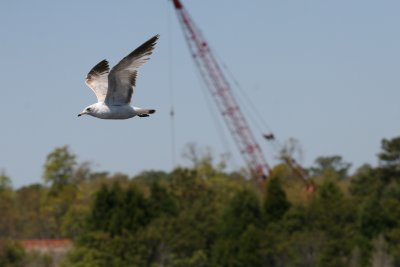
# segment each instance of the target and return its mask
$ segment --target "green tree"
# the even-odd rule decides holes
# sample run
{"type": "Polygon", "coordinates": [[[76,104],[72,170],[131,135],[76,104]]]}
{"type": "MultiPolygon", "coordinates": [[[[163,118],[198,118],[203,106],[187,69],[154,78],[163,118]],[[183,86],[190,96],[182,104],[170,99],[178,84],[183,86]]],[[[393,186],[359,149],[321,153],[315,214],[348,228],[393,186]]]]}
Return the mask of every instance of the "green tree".
{"type": "MultiPolygon", "coordinates": [[[[108,189],[108,187],[103,184],[100,190],[96,193],[93,205],[87,221],[87,231],[98,231],[108,233],[115,235],[113,227],[115,226],[117,228],[117,222],[119,215],[122,203],[122,190],[118,184],[114,182],[112,189],[108,189]]],[[[117,229],[114,230],[119,232],[119,230],[117,229]]]]}
{"type": "Polygon", "coordinates": [[[349,215],[345,211],[347,210],[346,203],[344,196],[336,182],[327,180],[318,188],[318,193],[312,200],[310,204],[309,213],[314,227],[329,233],[330,235],[335,236],[339,234],[343,231],[343,227],[348,221],[346,216],[349,215]]]}
{"type": "Polygon", "coordinates": [[[366,164],[358,168],[355,173],[352,177],[350,181],[350,185],[349,189],[350,193],[354,196],[361,197],[366,197],[375,193],[376,192],[380,191],[383,185],[382,182],[377,173],[377,170],[373,168],[370,165],[366,164]]]}
{"type": "Polygon", "coordinates": [[[285,193],[281,186],[279,178],[273,178],[268,182],[266,189],[266,194],[264,202],[264,213],[266,217],[267,223],[270,221],[275,221],[280,220],[290,207],[290,204],[286,197],[285,193]]]}
{"type": "Polygon", "coordinates": [[[380,234],[386,229],[390,228],[391,223],[385,209],[381,204],[379,199],[377,195],[373,195],[367,198],[361,207],[359,217],[359,226],[361,234],[365,237],[369,239],[376,237],[380,234]]]}
{"type": "Polygon", "coordinates": [[[21,239],[34,239],[47,236],[46,226],[47,228],[46,220],[45,216],[43,212],[42,201],[47,192],[46,188],[39,184],[34,184],[22,187],[18,189],[15,193],[16,210],[18,213],[18,223],[16,224],[18,236],[17,237],[21,239]]]}
{"type": "Polygon", "coordinates": [[[309,226],[316,230],[323,232],[325,241],[321,247],[321,251],[318,262],[318,266],[324,267],[345,266],[348,264],[354,243],[354,236],[356,224],[356,211],[354,210],[355,206],[345,198],[344,194],[343,194],[335,181],[327,180],[318,188],[318,195],[313,198],[309,208],[309,226]]]}
{"type": "Polygon", "coordinates": [[[14,192],[10,189],[2,189],[0,192],[0,238],[15,238],[17,233],[16,231],[16,227],[18,216],[15,204],[15,196],[14,192]]]}
{"type": "Polygon", "coordinates": [[[213,266],[223,266],[236,267],[245,266],[248,264],[243,260],[250,260],[254,267],[261,266],[261,258],[258,252],[260,249],[260,242],[256,237],[259,235],[257,230],[260,226],[262,221],[259,201],[256,195],[252,192],[248,190],[244,190],[237,193],[228,205],[223,215],[218,236],[213,248],[212,259],[213,266]],[[242,239],[244,247],[242,247],[240,242],[237,241],[242,239]],[[249,240],[253,238],[253,243],[249,240]]]}
{"type": "Polygon", "coordinates": [[[167,191],[165,187],[161,186],[157,181],[151,184],[150,190],[149,209],[153,217],[166,216],[173,216],[178,214],[178,209],[176,201],[174,197],[167,191]]]}
{"type": "Polygon", "coordinates": [[[360,251],[360,263],[364,266],[371,266],[373,261],[374,250],[373,243],[385,233],[392,227],[392,222],[388,213],[384,206],[383,206],[377,192],[365,198],[364,201],[360,207],[358,215],[358,225],[357,227],[360,235],[357,241],[357,245],[360,251]]]}
{"type": "Polygon", "coordinates": [[[385,139],[382,140],[382,151],[378,155],[381,167],[377,169],[377,178],[381,180],[384,184],[384,186],[387,186],[393,181],[399,182],[400,178],[400,137],[389,140],[385,139]]]}
{"type": "Polygon", "coordinates": [[[149,208],[148,200],[144,196],[142,192],[133,184],[126,189],[122,195],[121,203],[120,207],[114,210],[114,219],[112,223],[112,231],[121,234],[123,234],[123,230],[130,231],[128,232],[134,233],[146,226],[151,220],[151,211],[149,208]]]}
{"type": "Polygon", "coordinates": [[[390,140],[384,139],[383,139],[381,143],[382,150],[378,155],[379,160],[385,165],[388,166],[400,168],[400,137],[397,137],[390,140]]]}
{"type": "Polygon", "coordinates": [[[179,208],[184,210],[190,208],[196,201],[207,189],[207,185],[205,179],[199,177],[198,172],[193,169],[181,168],[177,168],[170,173],[171,178],[170,179],[169,188],[179,200],[179,208]]]}
{"type": "Polygon", "coordinates": [[[9,240],[1,240],[0,238],[0,263],[2,267],[23,267],[24,265],[24,260],[26,256],[24,251],[21,245],[17,242],[9,240]]]}
{"type": "Polygon", "coordinates": [[[94,202],[88,217],[87,222],[86,229],[80,237],[76,247],[71,253],[66,262],[71,266],[80,266],[81,262],[85,262],[87,265],[115,267],[124,266],[143,266],[144,259],[148,254],[146,250],[146,240],[143,240],[142,233],[151,220],[151,213],[149,208],[148,201],[140,190],[134,184],[130,184],[127,188],[123,189],[118,182],[114,182],[110,188],[104,184],[95,196],[94,202]]]}
{"type": "Polygon", "coordinates": [[[350,169],[351,165],[350,163],[344,162],[341,156],[335,155],[334,156],[318,157],[315,161],[315,166],[311,168],[310,169],[311,175],[314,176],[325,176],[331,174],[335,175],[340,179],[346,178],[348,174],[348,170],[350,169]]]}
{"type": "Polygon", "coordinates": [[[74,168],[76,164],[76,156],[70,152],[68,146],[58,147],[47,156],[46,161],[44,165],[44,169],[43,178],[46,183],[50,183],[53,188],[57,189],[62,187],[68,184],[70,184],[73,176],[74,168]]]}
{"type": "Polygon", "coordinates": [[[65,228],[64,223],[65,217],[68,213],[72,206],[74,205],[77,194],[77,187],[70,184],[58,188],[57,190],[53,187],[49,189],[43,197],[42,201],[41,210],[45,232],[47,238],[56,238],[69,237],[64,235],[68,233],[68,231],[64,232],[62,228],[65,228]]]}
{"type": "Polygon", "coordinates": [[[158,183],[168,178],[168,174],[166,172],[162,171],[159,171],[152,170],[148,171],[144,171],[132,178],[134,179],[135,183],[142,183],[148,185],[154,183],[158,183]]]}
{"type": "Polygon", "coordinates": [[[1,171],[0,174],[0,190],[10,190],[12,187],[12,183],[10,178],[6,175],[5,171],[1,171]]]}
{"type": "Polygon", "coordinates": [[[224,226],[222,231],[223,235],[236,237],[241,235],[246,230],[248,225],[260,226],[261,222],[261,213],[259,201],[255,193],[249,190],[244,190],[237,193],[233,198],[226,209],[225,213],[222,219],[223,221],[223,226],[224,226]]]}
{"type": "Polygon", "coordinates": [[[244,233],[241,235],[238,243],[240,243],[237,255],[237,266],[252,266],[256,267],[258,266],[262,266],[262,262],[261,247],[260,245],[261,241],[260,229],[257,228],[253,225],[249,225],[244,233]]]}

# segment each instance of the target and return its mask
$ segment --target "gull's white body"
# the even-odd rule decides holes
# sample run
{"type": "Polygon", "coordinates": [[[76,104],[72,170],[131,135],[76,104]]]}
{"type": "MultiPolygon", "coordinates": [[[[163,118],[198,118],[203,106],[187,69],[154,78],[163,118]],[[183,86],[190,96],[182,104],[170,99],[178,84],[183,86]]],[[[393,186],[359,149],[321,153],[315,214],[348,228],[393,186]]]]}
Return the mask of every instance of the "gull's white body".
{"type": "Polygon", "coordinates": [[[158,34],[140,46],[123,59],[115,66],[110,71],[107,60],[100,61],[96,66],[91,69],[86,78],[86,83],[93,91],[97,98],[98,102],[85,108],[78,116],[85,115],[90,115],[97,118],[104,119],[128,119],[136,116],[143,117],[147,117],[156,111],[153,109],[147,109],[135,107],[130,105],[131,100],[136,83],[138,68],[146,62],[151,54],[155,44],[158,39],[158,34]]]}
{"type": "Polygon", "coordinates": [[[128,104],[124,105],[107,105],[107,104],[103,102],[98,102],[88,107],[90,107],[92,111],[90,115],[102,119],[128,119],[133,117],[137,115],[141,116],[147,113],[145,113],[146,109],[138,108],[139,107],[134,107],[128,104]]]}

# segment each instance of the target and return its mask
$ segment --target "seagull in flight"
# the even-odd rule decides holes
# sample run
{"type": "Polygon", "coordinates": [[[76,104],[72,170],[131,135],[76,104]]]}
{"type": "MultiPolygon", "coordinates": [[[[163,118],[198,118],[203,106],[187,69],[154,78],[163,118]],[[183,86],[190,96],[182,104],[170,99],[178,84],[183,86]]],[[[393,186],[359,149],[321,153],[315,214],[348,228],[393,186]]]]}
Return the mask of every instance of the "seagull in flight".
{"type": "Polygon", "coordinates": [[[130,104],[136,83],[136,79],[138,70],[149,58],[160,35],[156,35],[144,43],[124,58],[115,66],[109,71],[108,60],[103,60],[93,67],[87,75],[85,82],[88,87],[93,90],[97,98],[98,102],[87,107],[77,116],[88,115],[102,119],[127,119],[136,116],[143,117],[147,117],[151,114],[155,113],[155,109],[148,109],[131,106],[130,104]]]}

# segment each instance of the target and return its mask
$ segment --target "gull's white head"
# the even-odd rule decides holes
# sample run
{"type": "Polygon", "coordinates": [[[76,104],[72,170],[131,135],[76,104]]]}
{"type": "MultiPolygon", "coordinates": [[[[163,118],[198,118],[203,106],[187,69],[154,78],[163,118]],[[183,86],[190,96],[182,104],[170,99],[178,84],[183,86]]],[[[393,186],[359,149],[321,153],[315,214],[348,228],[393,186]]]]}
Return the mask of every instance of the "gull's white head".
{"type": "Polygon", "coordinates": [[[87,107],[81,112],[78,115],[78,117],[86,114],[88,115],[92,115],[96,112],[96,108],[94,103],[93,105],[91,105],[87,107]]]}

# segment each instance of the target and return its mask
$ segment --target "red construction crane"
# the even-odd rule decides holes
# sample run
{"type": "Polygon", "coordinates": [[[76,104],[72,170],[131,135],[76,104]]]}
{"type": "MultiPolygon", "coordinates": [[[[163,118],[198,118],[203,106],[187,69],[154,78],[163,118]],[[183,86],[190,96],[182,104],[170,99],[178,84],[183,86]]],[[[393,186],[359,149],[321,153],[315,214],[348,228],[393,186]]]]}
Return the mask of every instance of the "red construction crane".
{"type": "MultiPolygon", "coordinates": [[[[215,101],[218,108],[222,114],[225,122],[233,137],[252,175],[264,181],[267,176],[271,174],[271,170],[245,118],[242,113],[238,104],[234,97],[231,87],[212,52],[206,40],[201,33],[192,20],[190,16],[179,0],[172,0],[185,36],[189,49],[203,79],[215,101]]],[[[316,186],[309,178],[301,165],[296,162],[290,155],[283,154],[281,158],[304,183],[308,192],[315,192],[316,186]]],[[[266,140],[275,141],[274,135],[272,133],[263,135],[266,140]]]]}
{"type": "Polygon", "coordinates": [[[270,168],[265,159],[260,147],[257,142],[237,102],[234,97],[231,87],[212,52],[206,40],[201,33],[192,20],[190,16],[179,0],[173,0],[174,5],[188,45],[194,60],[202,77],[218,107],[223,116],[224,120],[236,143],[252,175],[263,180],[270,174],[270,168]]]}

